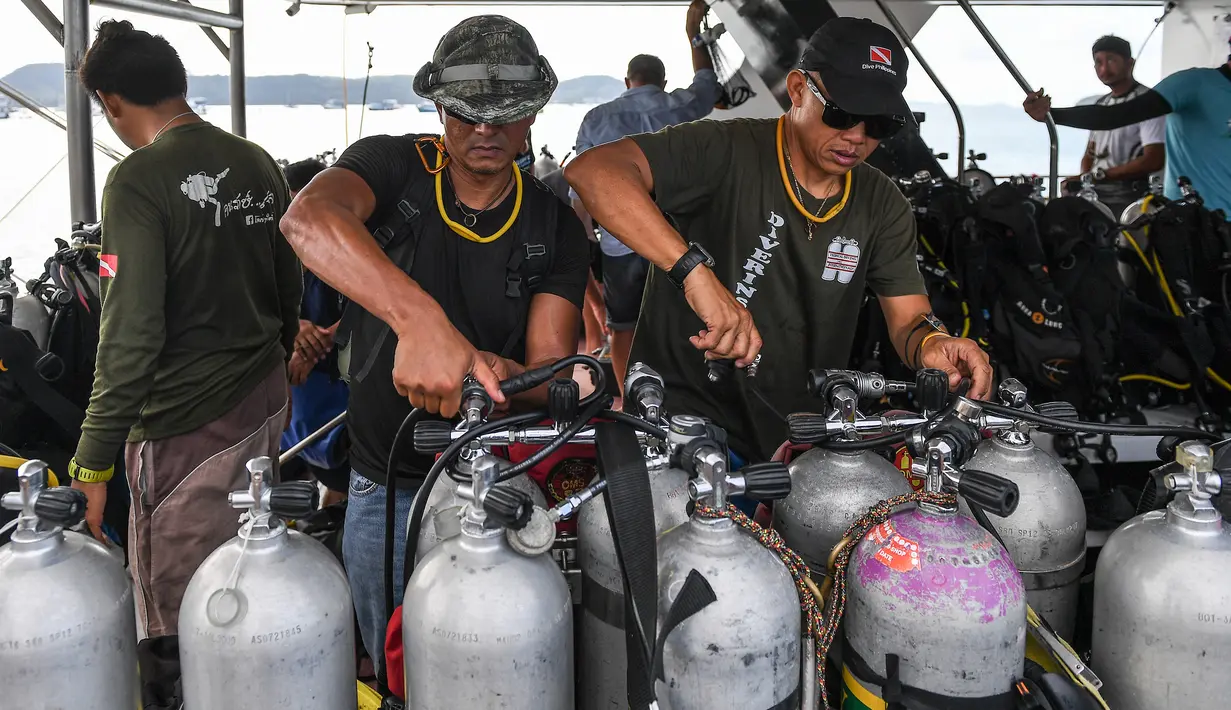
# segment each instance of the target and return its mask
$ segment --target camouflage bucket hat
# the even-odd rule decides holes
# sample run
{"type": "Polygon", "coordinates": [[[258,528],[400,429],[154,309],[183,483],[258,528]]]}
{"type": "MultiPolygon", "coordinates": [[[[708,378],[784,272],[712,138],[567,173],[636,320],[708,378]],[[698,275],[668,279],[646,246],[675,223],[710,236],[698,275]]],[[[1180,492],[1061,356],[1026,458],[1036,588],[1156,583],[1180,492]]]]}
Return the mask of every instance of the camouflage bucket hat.
{"type": "Polygon", "coordinates": [[[420,97],[436,103],[457,116],[477,123],[504,124],[516,122],[537,113],[548,102],[559,81],[545,58],[541,55],[531,34],[521,25],[503,16],[484,15],[466,19],[445,34],[435,50],[432,61],[423,66],[414,78],[413,89],[420,97]]]}

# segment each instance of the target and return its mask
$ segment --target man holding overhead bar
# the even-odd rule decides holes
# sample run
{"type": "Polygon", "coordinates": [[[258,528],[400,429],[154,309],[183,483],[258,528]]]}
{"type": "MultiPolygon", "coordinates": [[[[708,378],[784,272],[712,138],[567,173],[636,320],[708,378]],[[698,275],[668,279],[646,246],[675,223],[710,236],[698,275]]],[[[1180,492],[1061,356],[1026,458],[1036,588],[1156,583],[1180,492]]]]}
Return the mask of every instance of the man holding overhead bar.
{"type": "Polygon", "coordinates": [[[814,408],[804,388],[808,369],[846,367],[865,285],[877,293],[897,352],[909,366],[943,368],[955,387],[963,376],[972,377],[971,395],[985,398],[992,388],[988,356],[973,341],[949,336],[932,312],[915,259],[915,225],[909,204],[889,178],[863,162],[879,143],[899,131],[912,116],[903,95],[908,59],[891,30],[865,19],[835,18],[816,31],[797,68],[785,79],[792,106],[781,118],[686,124],[592,148],[566,167],[566,177],[596,219],[618,239],[653,263],[630,359],[647,363],[663,375],[673,409],[707,416],[728,431],[732,450],[742,459],[768,460],[787,433],[785,415],[814,408]],[[699,349],[706,359],[732,359],[745,368],[760,354],[765,358],[756,378],[735,384],[711,385],[699,349]],[[678,233],[662,214],[665,210],[682,227],[678,233]]]}

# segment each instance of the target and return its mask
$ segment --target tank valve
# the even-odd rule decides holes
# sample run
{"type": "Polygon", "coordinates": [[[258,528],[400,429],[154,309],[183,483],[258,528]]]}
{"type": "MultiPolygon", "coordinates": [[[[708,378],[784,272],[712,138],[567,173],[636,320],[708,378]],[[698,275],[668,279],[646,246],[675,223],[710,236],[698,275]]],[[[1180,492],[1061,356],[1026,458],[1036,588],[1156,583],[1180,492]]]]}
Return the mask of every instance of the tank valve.
{"type": "Polygon", "coordinates": [[[511,548],[518,553],[528,557],[532,557],[544,554],[552,550],[556,540],[556,529],[555,524],[546,511],[536,506],[531,506],[531,513],[524,526],[516,529],[506,528],[506,538],[511,548]]]}
{"type": "Polygon", "coordinates": [[[1164,483],[1168,490],[1175,492],[1188,491],[1190,497],[1205,499],[1218,494],[1223,486],[1221,476],[1213,469],[1213,453],[1208,445],[1197,441],[1186,441],[1176,448],[1175,462],[1184,468],[1182,472],[1168,474],[1164,478],[1164,483]]]}
{"type": "Polygon", "coordinates": [[[787,421],[790,441],[798,444],[818,442],[828,437],[828,419],[823,415],[807,413],[792,413],[787,416],[787,421]]]}
{"type": "Polygon", "coordinates": [[[319,491],[313,483],[301,481],[273,484],[273,458],[262,456],[250,460],[246,465],[249,475],[249,489],[231,492],[228,497],[231,507],[239,509],[247,508],[253,518],[268,514],[284,519],[304,517],[315,511],[319,502],[319,491]]]}
{"type": "Polygon", "coordinates": [[[83,492],[67,487],[47,488],[47,464],[40,460],[31,460],[22,464],[18,471],[19,491],[0,495],[0,508],[19,512],[17,531],[36,531],[39,523],[60,528],[70,528],[83,521],[86,511],[86,497],[83,492]]]}
{"type": "Polygon", "coordinates": [[[508,486],[496,485],[487,489],[483,497],[482,506],[484,512],[490,520],[507,529],[518,530],[525,527],[530,521],[534,507],[532,501],[526,492],[508,486]]]}
{"type": "Polygon", "coordinates": [[[656,424],[661,423],[662,407],[665,397],[665,391],[663,379],[659,374],[643,363],[639,362],[633,364],[625,381],[625,390],[628,400],[636,403],[640,415],[646,420],[656,424]]]}
{"type": "Polygon", "coordinates": [[[938,411],[944,407],[949,397],[949,377],[944,371],[934,368],[926,368],[919,371],[916,375],[916,382],[915,395],[923,411],[928,412],[938,411]]]}
{"type": "Polygon", "coordinates": [[[1025,407],[1028,403],[1028,393],[1026,387],[1018,380],[1014,378],[1007,378],[1000,385],[998,389],[998,394],[1002,403],[1006,406],[1021,409],[1025,407]]]}
{"type": "Polygon", "coordinates": [[[434,420],[417,422],[414,432],[414,446],[416,453],[427,455],[444,452],[452,442],[453,425],[446,421],[434,420]]]}
{"type": "Polygon", "coordinates": [[[735,474],[728,477],[731,494],[742,494],[751,499],[763,501],[770,501],[783,499],[790,495],[792,484],[789,470],[785,464],[777,462],[766,462],[745,466],[735,474]]]}
{"type": "Polygon", "coordinates": [[[958,494],[965,498],[970,502],[1002,518],[1010,516],[1016,509],[1019,499],[1019,491],[1016,483],[1000,476],[984,471],[968,469],[960,473],[957,486],[958,494]]]}

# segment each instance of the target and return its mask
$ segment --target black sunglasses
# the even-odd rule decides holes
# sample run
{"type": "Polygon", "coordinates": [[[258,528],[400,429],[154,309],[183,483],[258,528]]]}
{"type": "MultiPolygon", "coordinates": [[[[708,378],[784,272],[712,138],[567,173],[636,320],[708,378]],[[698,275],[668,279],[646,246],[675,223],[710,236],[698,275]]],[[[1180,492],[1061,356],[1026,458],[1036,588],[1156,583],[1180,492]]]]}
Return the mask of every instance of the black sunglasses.
{"type": "Polygon", "coordinates": [[[446,108],[443,112],[448,116],[467,125],[473,126],[478,124],[479,122],[460,115],[451,110],[446,108]]]}
{"type": "Polygon", "coordinates": [[[876,140],[884,140],[897,134],[905,126],[905,118],[894,115],[860,115],[849,113],[824,97],[810,75],[801,71],[810,90],[823,105],[822,121],[828,126],[837,130],[848,130],[863,122],[867,137],[876,140]]]}

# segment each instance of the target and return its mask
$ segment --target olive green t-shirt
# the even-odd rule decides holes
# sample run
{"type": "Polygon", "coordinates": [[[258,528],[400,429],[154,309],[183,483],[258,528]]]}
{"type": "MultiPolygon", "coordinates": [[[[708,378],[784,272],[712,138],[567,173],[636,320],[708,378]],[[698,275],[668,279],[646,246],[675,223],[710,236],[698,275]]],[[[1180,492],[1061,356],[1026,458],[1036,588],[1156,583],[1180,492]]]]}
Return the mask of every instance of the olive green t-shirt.
{"type": "MultiPolygon", "coordinates": [[[[805,389],[809,368],[846,368],[865,288],[887,297],[926,293],[916,261],[915,224],[910,204],[887,176],[864,163],[852,170],[845,204],[825,222],[815,223],[809,240],[807,220],[790,199],[778,160],[776,119],[739,119],[727,121],[699,121],[633,137],[651,166],[656,204],[674,219],[686,241],[698,242],[715,258],[715,273],[749,310],[765,344],[756,378],[735,377],[722,384],[709,383],[704,356],[688,340],[704,328],[680,291],[658,269],[651,269],[634,338],[632,361],[643,361],[665,377],[668,411],[706,416],[727,430],[732,450],[751,460],[767,460],[786,438],[785,415],[818,408],[805,389]]],[[[803,191],[803,206],[815,215],[823,204],[803,191]]],[[[841,194],[827,200],[822,216],[841,202],[841,194]]]]}
{"type": "Polygon", "coordinates": [[[111,170],[103,191],[100,284],[103,302],[94,386],[76,455],[79,465],[97,470],[111,466],[124,441],[159,439],[190,432],[227,413],[288,357],[297,331],[302,279],[298,260],[278,228],[289,202],[289,191],[278,164],[259,146],[202,121],[171,128],[151,144],[135,151],[111,170]]]}

